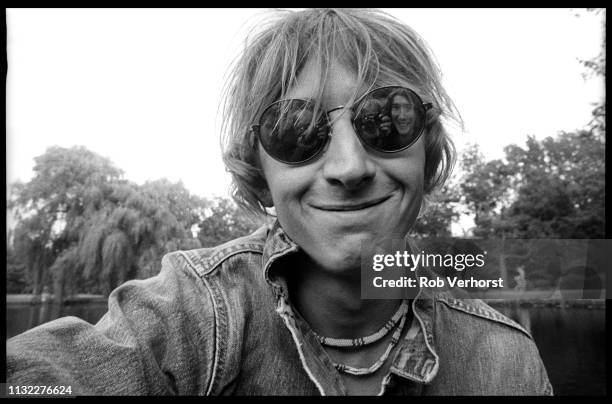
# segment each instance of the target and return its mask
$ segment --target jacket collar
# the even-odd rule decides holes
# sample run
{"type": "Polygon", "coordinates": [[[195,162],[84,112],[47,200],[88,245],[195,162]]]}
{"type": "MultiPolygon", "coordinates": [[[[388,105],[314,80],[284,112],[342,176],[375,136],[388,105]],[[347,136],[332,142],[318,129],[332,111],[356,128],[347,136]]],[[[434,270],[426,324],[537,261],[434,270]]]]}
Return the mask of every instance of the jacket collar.
{"type": "MultiPolygon", "coordinates": [[[[412,302],[413,318],[412,324],[397,352],[390,370],[399,376],[424,384],[431,382],[437,373],[439,366],[439,358],[436,352],[433,324],[434,295],[430,289],[421,288],[412,302]]],[[[273,264],[280,258],[299,251],[300,247],[285,233],[277,219],[269,229],[263,251],[262,259],[263,277],[272,288],[277,298],[288,301],[287,287],[284,279],[273,270],[273,264]]],[[[411,251],[418,251],[412,239],[407,239],[411,251]]]]}
{"type": "Polygon", "coordinates": [[[273,289],[277,298],[281,296],[287,298],[286,288],[286,284],[283,278],[271,270],[274,262],[280,258],[296,252],[301,249],[284,231],[276,219],[269,231],[264,245],[262,259],[263,276],[266,281],[273,289]]]}

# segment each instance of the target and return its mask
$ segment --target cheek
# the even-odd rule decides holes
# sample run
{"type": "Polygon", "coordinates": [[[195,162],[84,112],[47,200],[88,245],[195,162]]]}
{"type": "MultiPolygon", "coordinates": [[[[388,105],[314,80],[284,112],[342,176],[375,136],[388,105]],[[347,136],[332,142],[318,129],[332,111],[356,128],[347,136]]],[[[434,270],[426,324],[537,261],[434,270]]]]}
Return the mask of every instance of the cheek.
{"type": "Polygon", "coordinates": [[[310,177],[304,172],[307,167],[294,167],[288,166],[273,159],[264,151],[260,149],[259,152],[260,163],[272,200],[277,212],[284,209],[286,205],[298,199],[307,187],[307,181],[304,180],[310,177]]]}
{"type": "Polygon", "coordinates": [[[425,159],[424,140],[422,136],[414,145],[400,153],[396,159],[389,160],[387,172],[398,182],[403,184],[413,192],[422,194],[423,190],[425,166],[425,159]]]}
{"type": "Polygon", "coordinates": [[[397,224],[401,228],[398,233],[404,234],[412,228],[416,220],[421,209],[424,194],[425,160],[424,144],[421,139],[414,146],[406,151],[406,158],[400,160],[391,172],[394,180],[401,184],[406,192],[402,202],[401,213],[403,225],[397,224]]]}

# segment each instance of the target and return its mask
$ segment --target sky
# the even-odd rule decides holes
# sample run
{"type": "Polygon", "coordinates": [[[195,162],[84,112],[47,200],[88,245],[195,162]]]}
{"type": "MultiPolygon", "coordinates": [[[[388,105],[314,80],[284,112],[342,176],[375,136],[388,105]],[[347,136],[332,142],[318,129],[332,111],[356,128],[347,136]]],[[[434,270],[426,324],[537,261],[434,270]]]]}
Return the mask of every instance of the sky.
{"type": "MultiPolygon", "coordinates": [[[[67,147],[81,145],[109,159],[125,173],[125,178],[140,183],[165,177],[172,181],[181,181],[191,192],[203,196],[227,196],[230,178],[222,163],[220,149],[220,99],[223,82],[231,61],[240,51],[246,33],[264,11],[260,9],[7,9],[7,184],[32,179],[34,159],[52,145],[67,147]]],[[[584,79],[585,69],[577,59],[590,59],[599,53],[604,34],[603,17],[577,9],[384,9],[415,29],[433,49],[444,76],[444,84],[464,118],[465,132],[453,131],[453,138],[460,151],[467,143],[478,143],[487,158],[503,157],[503,146],[512,143],[523,145],[528,134],[541,138],[583,127],[590,120],[592,104],[605,97],[603,78],[584,79]]]]}

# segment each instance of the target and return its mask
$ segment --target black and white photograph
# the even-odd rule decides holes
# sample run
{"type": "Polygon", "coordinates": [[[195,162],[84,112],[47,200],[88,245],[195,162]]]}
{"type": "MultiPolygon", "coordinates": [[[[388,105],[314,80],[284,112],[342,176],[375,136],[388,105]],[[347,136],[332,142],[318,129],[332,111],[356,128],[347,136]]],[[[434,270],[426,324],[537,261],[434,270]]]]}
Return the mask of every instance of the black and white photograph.
{"type": "Polygon", "coordinates": [[[605,117],[606,8],[235,8],[7,8],[6,15],[6,373],[2,397],[147,396],[371,396],[384,395],[463,396],[606,396],[606,287],[612,251],[605,224],[605,117]]]}

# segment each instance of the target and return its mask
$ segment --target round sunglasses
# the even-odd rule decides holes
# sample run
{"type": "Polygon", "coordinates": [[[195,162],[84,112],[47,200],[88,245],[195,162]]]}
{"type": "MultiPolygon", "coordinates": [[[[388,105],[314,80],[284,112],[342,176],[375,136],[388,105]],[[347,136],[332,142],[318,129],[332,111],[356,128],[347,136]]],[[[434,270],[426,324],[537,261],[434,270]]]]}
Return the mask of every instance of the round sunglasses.
{"type": "MultiPolygon", "coordinates": [[[[427,111],[432,108],[432,104],[423,102],[419,95],[409,88],[398,86],[387,86],[375,89],[367,93],[356,102],[351,109],[353,113],[352,123],[355,131],[362,144],[378,152],[389,153],[399,152],[412,146],[419,138],[424,130],[427,111]]],[[[299,99],[278,100],[271,104],[263,111],[258,124],[252,126],[251,128],[266,152],[275,159],[286,164],[302,164],[318,156],[325,148],[331,136],[331,126],[329,114],[334,111],[345,108],[345,106],[339,106],[322,113],[322,111],[317,112],[315,102],[311,100],[299,99]]]]}

